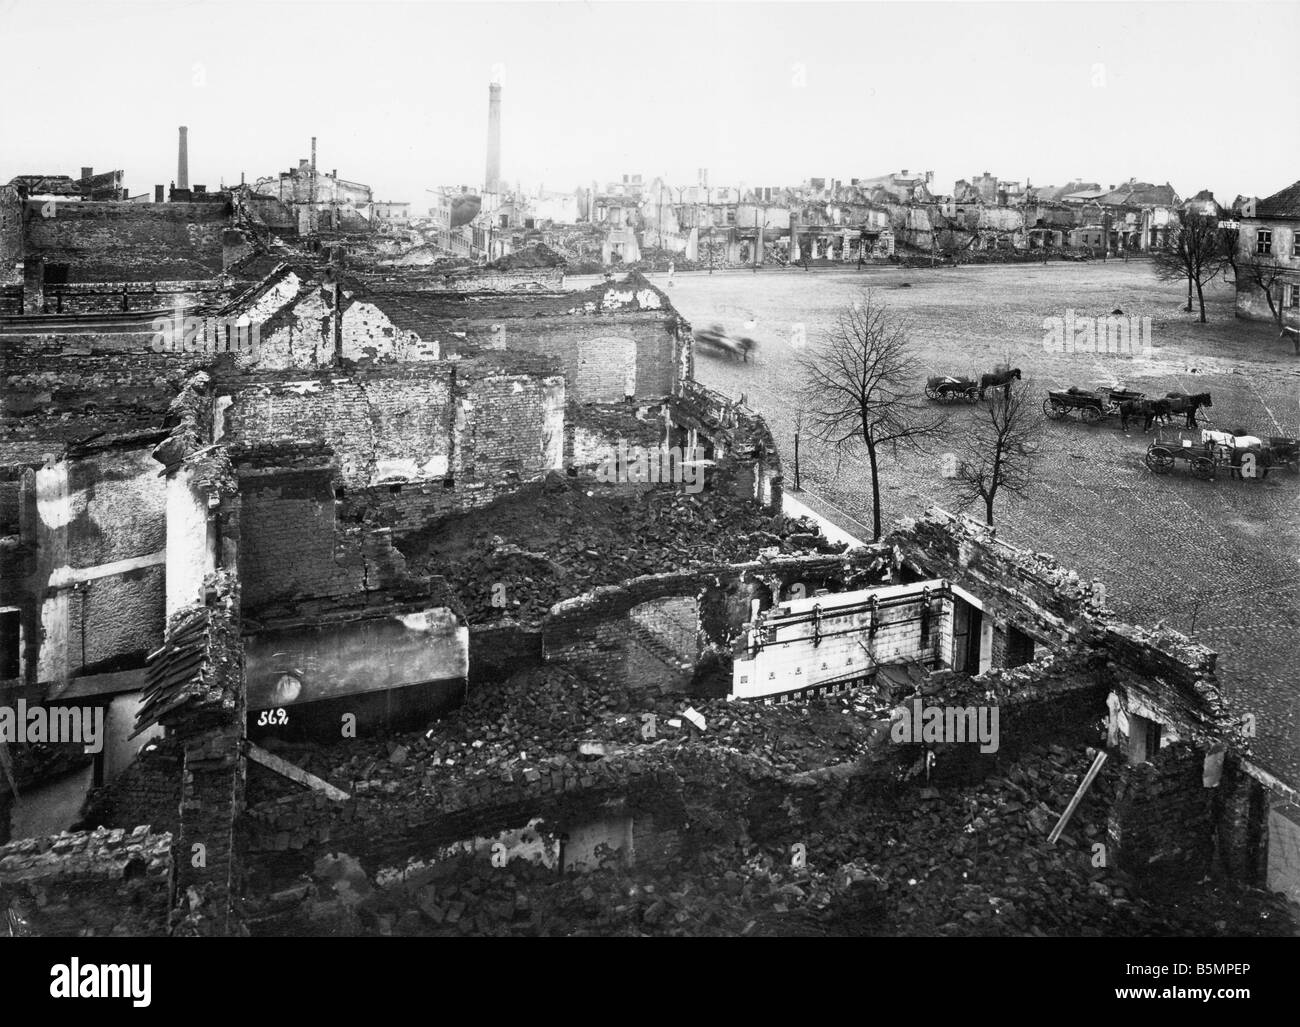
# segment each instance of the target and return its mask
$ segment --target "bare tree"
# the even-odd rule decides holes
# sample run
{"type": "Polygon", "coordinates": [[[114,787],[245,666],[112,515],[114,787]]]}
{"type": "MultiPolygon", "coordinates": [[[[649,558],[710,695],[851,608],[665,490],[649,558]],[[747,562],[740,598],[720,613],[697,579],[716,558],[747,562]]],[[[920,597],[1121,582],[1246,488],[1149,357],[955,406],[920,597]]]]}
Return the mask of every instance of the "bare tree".
{"type": "Polygon", "coordinates": [[[984,504],[987,525],[994,525],[994,501],[1001,491],[1019,495],[1033,482],[1033,460],[1039,446],[1034,408],[1026,382],[1012,379],[977,418],[968,435],[953,478],[958,504],[964,507],[978,501],[984,504]]]}
{"type": "Polygon", "coordinates": [[[806,411],[809,432],[815,439],[832,444],[840,456],[865,451],[869,468],[873,511],[873,540],[882,536],[879,462],[882,446],[927,451],[927,443],[939,437],[944,418],[920,400],[921,367],[910,351],[907,321],[866,289],[861,299],[841,311],[823,341],[797,360],[803,378],[802,405],[806,411]]]}
{"type": "Polygon", "coordinates": [[[1281,285],[1290,280],[1286,266],[1279,264],[1274,254],[1256,254],[1239,256],[1237,270],[1239,282],[1243,281],[1263,293],[1274,321],[1281,335],[1291,335],[1296,354],[1300,356],[1300,333],[1288,329],[1285,323],[1281,295],[1281,285]]]}
{"type": "Polygon", "coordinates": [[[1186,311],[1192,311],[1192,293],[1194,287],[1199,306],[1199,321],[1203,324],[1207,321],[1202,287],[1214,278],[1224,267],[1223,242],[1217,219],[1190,209],[1182,214],[1180,225],[1173,234],[1168,247],[1153,251],[1153,267],[1158,277],[1164,280],[1186,280],[1188,289],[1186,311]]]}

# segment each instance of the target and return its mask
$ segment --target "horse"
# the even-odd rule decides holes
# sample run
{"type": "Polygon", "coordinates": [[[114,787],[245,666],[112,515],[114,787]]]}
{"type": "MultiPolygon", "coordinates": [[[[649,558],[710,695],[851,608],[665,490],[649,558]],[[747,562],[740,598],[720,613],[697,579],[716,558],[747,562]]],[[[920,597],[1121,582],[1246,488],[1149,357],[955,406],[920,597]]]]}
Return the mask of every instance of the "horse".
{"type": "Polygon", "coordinates": [[[1168,400],[1131,400],[1120,402],[1119,407],[1122,429],[1127,431],[1129,419],[1140,417],[1144,419],[1143,432],[1150,431],[1154,420],[1158,417],[1167,417],[1170,412],[1170,404],[1168,400]]]}
{"type": "Polygon", "coordinates": [[[1008,371],[983,374],[980,379],[979,398],[984,400],[986,390],[990,388],[1005,388],[1013,379],[1019,381],[1022,377],[1020,368],[1015,368],[1008,371]]]}
{"type": "Polygon", "coordinates": [[[1201,407],[1212,407],[1212,403],[1210,393],[1188,394],[1176,392],[1169,392],[1166,397],[1170,405],[1170,413],[1178,414],[1186,413],[1186,427],[1190,429],[1198,426],[1196,421],[1195,414],[1201,407]]]}

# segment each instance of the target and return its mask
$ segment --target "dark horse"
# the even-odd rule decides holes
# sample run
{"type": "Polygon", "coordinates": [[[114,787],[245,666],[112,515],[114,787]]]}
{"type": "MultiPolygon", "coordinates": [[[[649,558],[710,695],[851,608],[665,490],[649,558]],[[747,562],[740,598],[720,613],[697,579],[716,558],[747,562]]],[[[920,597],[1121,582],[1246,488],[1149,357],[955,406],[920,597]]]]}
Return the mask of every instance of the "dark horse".
{"type": "Polygon", "coordinates": [[[1166,395],[1170,406],[1170,413],[1177,414],[1186,414],[1186,428],[1197,428],[1195,413],[1202,407],[1212,407],[1211,397],[1209,392],[1190,394],[1171,392],[1166,395]]]}
{"type": "Polygon", "coordinates": [[[1119,409],[1122,429],[1127,431],[1130,418],[1142,418],[1144,421],[1143,432],[1150,431],[1155,417],[1167,417],[1171,412],[1171,405],[1169,399],[1147,400],[1126,401],[1119,403],[1119,409]]]}
{"type": "Polygon", "coordinates": [[[985,391],[990,388],[1002,388],[1008,385],[1011,380],[1020,380],[1022,377],[1020,368],[1015,368],[1008,371],[982,374],[980,381],[979,396],[981,400],[985,398],[985,391]]]}

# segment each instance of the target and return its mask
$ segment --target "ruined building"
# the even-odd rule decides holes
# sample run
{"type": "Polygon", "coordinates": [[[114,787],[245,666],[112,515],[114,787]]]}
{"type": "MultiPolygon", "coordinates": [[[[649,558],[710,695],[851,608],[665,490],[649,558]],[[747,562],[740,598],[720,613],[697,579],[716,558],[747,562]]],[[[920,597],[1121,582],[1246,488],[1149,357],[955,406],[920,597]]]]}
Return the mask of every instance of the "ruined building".
{"type": "MultiPolygon", "coordinates": [[[[1111,618],[1095,585],[966,521],[935,510],[869,547],[830,543],[813,522],[786,518],[777,448],[760,417],[694,382],[693,333],[662,292],[640,276],[564,292],[556,265],[483,267],[454,274],[358,267],[284,242],[245,253],[219,274],[217,239],[157,244],[160,273],[202,253],[218,286],[151,309],[8,313],[0,321],[0,707],[86,711],[102,720],[94,745],[31,740],[4,745],[0,785],[0,901],[14,930],[51,934],[566,933],[576,921],[600,933],[763,931],[791,910],[822,925],[880,923],[880,930],[991,933],[1105,923],[1157,932],[1209,912],[1196,904],[1164,907],[1158,891],[1216,877],[1270,909],[1266,887],[1297,896],[1297,797],[1253,760],[1249,732],[1223,713],[1210,652],[1173,633],[1150,633],[1111,618]],[[894,732],[919,705],[993,713],[999,734],[979,746],[894,732]],[[918,911],[900,886],[932,849],[970,861],[965,883],[934,876],[934,904],[918,911]],[[910,834],[925,803],[946,803],[943,838],[910,834]],[[1070,822],[1052,831],[1091,760],[1101,768],[1070,822]],[[625,877],[662,874],[672,906],[625,877]],[[1046,874],[1040,886],[1006,876],[1029,858],[1046,874]],[[627,458],[630,452],[676,454],[660,472],[627,458]],[[1061,911],[1054,890],[1089,896],[1061,911]],[[512,869],[480,886],[481,870],[512,869]]],[[[164,295],[149,269],[143,220],[89,222],[140,247],[132,281],[142,295],[164,295]]],[[[58,245],[21,214],[20,251],[58,245]]]]}

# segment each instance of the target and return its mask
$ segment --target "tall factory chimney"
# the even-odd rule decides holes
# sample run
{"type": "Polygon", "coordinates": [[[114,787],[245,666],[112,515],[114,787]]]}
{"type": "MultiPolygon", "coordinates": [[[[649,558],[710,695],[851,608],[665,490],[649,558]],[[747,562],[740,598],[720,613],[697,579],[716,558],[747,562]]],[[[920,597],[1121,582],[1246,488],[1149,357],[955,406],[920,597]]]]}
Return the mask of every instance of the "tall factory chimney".
{"type": "Polygon", "coordinates": [[[179,126],[179,139],[177,185],[178,189],[189,189],[188,168],[187,126],[179,126]]]}
{"type": "Polygon", "coordinates": [[[501,109],[501,84],[492,82],[489,87],[489,107],[487,159],[484,191],[488,193],[496,193],[500,191],[501,123],[500,119],[501,109]]]}

